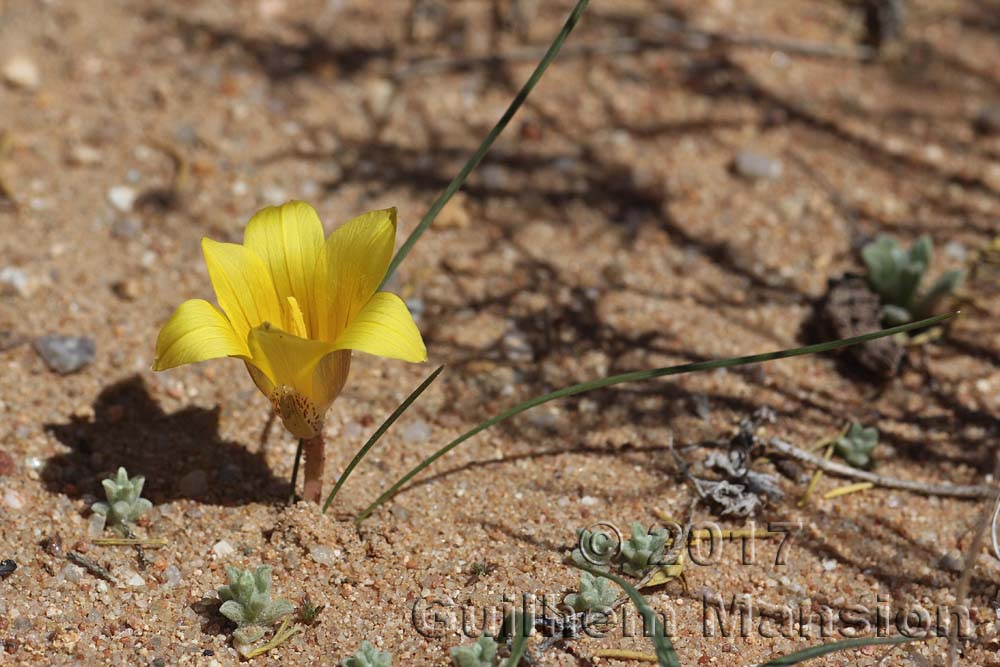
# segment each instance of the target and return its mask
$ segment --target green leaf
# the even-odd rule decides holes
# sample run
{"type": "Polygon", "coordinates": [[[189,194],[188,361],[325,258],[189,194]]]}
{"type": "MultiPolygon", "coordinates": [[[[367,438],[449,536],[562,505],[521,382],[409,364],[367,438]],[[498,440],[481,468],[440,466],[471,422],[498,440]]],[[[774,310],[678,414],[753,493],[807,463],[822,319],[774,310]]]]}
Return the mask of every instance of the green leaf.
{"type": "Polygon", "coordinates": [[[951,270],[941,275],[935,282],[925,295],[923,295],[914,310],[921,315],[931,314],[937,302],[952,292],[960,285],[964,278],[964,272],[960,270],[951,270]]]}
{"type": "Polygon", "coordinates": [[[581,574],[579,592],[567,595],[565,601],[575,612],[599,612],[609,609],[618,597],[609,587],[609,582],[605,579],[593,575],[586,571],[581,574]]]}
{"type": "Polygon", "coordinates": [[[629,597],[644,620],[644,627],[652,625],[652,639],[658,663],[662,667],[680,667],[679,659],[669,638],[665,635],[663,627],[652,608],[648,604],[643,596],[632,586],[622,578],[614,574],[578,564],[576,566],[595,576],[607,578],[611,580],[624,590],[629,597]]]}
{"type": "Polygon", "coordinates": [[[490,635],[482,634],[474,644],[470,645],[453,647],[450,651],[453,667],[496,667],[498,644],[490,635]]]}
{"type": "Polygon", "coordinates": [[[397,407],[359,450],[338,479],[334,487],[324,503],[322,511],[326,512],[341,488],[354,469],[384,434],[437,377],[444,369],[444,365],[440,366],[397,407]]]}
{"type": "Polygon", "coordinates": [[[378,651],[369,641],[364,640],[355,654],[341,661],[341,667],[391,667],[392,663],[391,653],[378,651]]]}
{"type": "Polygon", "coordinates": [[[520,108],[560,50],[579,20],[590,0],[578,0],[562,28],[528,79],[516,95],[502,116],[467,162],[439,196],[402,245],[391,261],[380,287],[384,286],[425,231],[433,222],[441,210],[464,183],[470,174],[485,156],[497,138],[503,131],[520,108]]]}
{"type": "Polygon", "coordinates": [[[243,625],[247,621],[243,608],[239,603],[232,599],[227,599],[219,608],[220,613],[239,626],[243,625]]]}
{"type": "Polygon", "coordinates": [[[794,665],[835,652],[866,646],[903,644],[919,641],[924,641],[924,638],[894,637],[875,637],[873,638],[860,638],[844,640],[821,645],[802,650],[761,664],[759,667],[783,667],[789,665],[794,665]]]}
{"type": "Polygon", "coordinates": [[[566,387],[533,398],[512,407],[470,429],[425,459],[388,489],[355,519],[356,524],[362,522],[376,509],[399,491],[407,482],[454,448],[481,432],[493,426],[530,409],[554,400],[623,383],[645,381],[656,378],[727,367],[743,365],[824,352],[868,341],[935,325],[955,315],[946,314],[919,321],[854,337],[802,347],[725,359],[697,362],[647,370],[636,371],[600,378],[566,387]]]}
{"type": "Polygon", "coordinates": [[[853,422],[847,432],[835,442],[835,450],[851,465],[858,468],[868,468],[871,462],[870,454],[878,443],[879,433],[877,429],[873,427],[864,428],[859,422],[853,422]]]}

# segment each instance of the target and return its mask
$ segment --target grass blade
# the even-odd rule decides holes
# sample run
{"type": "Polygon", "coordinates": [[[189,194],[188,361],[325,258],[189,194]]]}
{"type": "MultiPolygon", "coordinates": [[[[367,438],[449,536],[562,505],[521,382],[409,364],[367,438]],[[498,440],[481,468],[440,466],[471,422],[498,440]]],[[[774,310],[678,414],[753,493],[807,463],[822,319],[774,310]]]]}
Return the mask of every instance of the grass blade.
{"type": "Polygon", "coordinates": [[[950,313],[895,327],[844,339],[797,348],[725,359],[697,362],[667,367],[625,373],[597,379],[563,388],[525,401],[481,423],[452,441],[424,460],[394,484],[356,518],[354,523],[360,523],[411,479],[457,446],[484,430],[532,408],[557,399],[623,383],[642,381],[673,375],[755,363],[824,352],[880,338],[935,325],[952,317],[958,313],[950,313]]]}
{"type": "Polygon", "coordinates": [[[440,366],[417,387],[390,415],[359,450],[340,476],[324,504],[322,510],[325,513],[341,488],[354,469],[381,437],[439,375],[444,369],[444,365],[440,366]]]}
{"type": "Polygon", "coordinates": [[[902,636],[895,637],[878,637],[847,639],[817,646],[806,649],[763,663],[758,667],[781,667],[798,664],[812,659],[836,652],[864,646],[900,644],[926,640],[923,638],[913,638],[902,636]]]}
{"type": "Polygon", "coordinates": [[[516,95],[502,116],[467,162],[439,196],[402,245],[393,258],[382,282],[383,287],[415,244],[455,193],[459,190],[469,175],[482,160],[494,142],[512,119],[551,63],[574,28],[590,0],[578,0],[561,30],[528,79],[516,95]]]}
{"type": "Polygon", "coordinates": [[[665,634],[664,629],[653,610],[639,591],[622,578],[612,573],[596,569],[574,562],[574,566],[588,572],[593,575],[610,579],[620,587],[629,596],[637,610],[643,618],[643,627],[652,626],[652,640],[659,667],[680,667],[679,659],[670,640],[665,634]]]}

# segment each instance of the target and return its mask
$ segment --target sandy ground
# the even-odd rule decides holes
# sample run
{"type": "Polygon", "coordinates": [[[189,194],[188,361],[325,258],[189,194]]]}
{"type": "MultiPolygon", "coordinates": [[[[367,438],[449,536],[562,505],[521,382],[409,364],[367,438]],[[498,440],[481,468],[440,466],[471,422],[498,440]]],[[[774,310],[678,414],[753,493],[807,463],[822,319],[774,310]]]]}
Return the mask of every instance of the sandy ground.
{"type": "MultiPolygon", "coordinates": [[[[328,229],[367,209],[395,205],[405,235],[500,114],[569,10],[567,2],[365,2],[264,0],[242,3],[0,0],[0,133],[0,178],[11,201],[0,201],[0,269],[9,268],[0,305],[0,554],[20,567],[0,583],[0,665],[219,665],[239,662],[213,598],[228,565],[272,564],[277,594],[327,605],[317,623],[254,664],[334,664],[367,638],[404,665],[447,664],[449,648],[465,641],[454,624],[418,631],[448,601],[481,612],[530,593],[558,598],[574,588],[578,574],[562,563],[577,530],[600,520],[655,522],[654,509],[685,517],[695,496],[667,448],[727,437],[755,407],[770,406],[779,416],[767,431],[805,447],[854,418],[880,428],[877,471],[902,478],[975,483],[992,473],[1000,395],[1000,333],[996,284],[984,279],[967,286],[977,300],[941,343],[912,350],[899,377],[879,384],[826,356],[610,389],[544,407],[463,444],[356,531],[349,519],[431,450],[520,398],[608,373],[798,345],[829,278],[860,268],[856,248],[878,231],[910,240],[927,231],[936,241],[934,272],[966,266],[1000,229],[1000,130],[983,113],[1000,113],[1000,46],[995,2],[910,3],[904,34],[875,64],[718,42],[669,32],[669,19],[710,31],[856,47],[863,29],[860,11],[846,2],[594,2],[569,44],[598,46],[561,57],[472,179],[404,264],[393,286],[418,310],[431,361],[422,367],[356,355],[348,388],[330,412],[328,478],[334,478],[379,422],[439,363],[448,369],[356,472],[328,516],[309,505],[284,506],[296,443],[278,427],[265,434],[268,407],[236,360],[150,373],[156,330],[183,299],[211,296],[198,239],[238,240],[248,216],[264,205],[299,197],[315,204],[328,229]],[[103,478],[120,466],[145,475],[154,510],[136,530],[169,541],[141,568],[133,551],[88,545],[88,515],[103,478]],[[50,332],[89,337],[97,343],[95,360],[74,375],[52,373],[29,342],[50,332]],[[741,151],[753,151],[783,164],[777,179],[744,179],[731,166],[741,151]],[[74,548],[108,568],[115,582],[101,581],[65,560],[74,548]]],[[[782,479],[789,497],[764,508],[756,521],[802,521],[783,566],[775,566],[776,541],[761,541],[752,565],[730,544],[715,564],[689,567],[687,592],[676,581],[649,594],[654,608],[672,612],[682,665],[748,665],[821,640],[776,636],[704,637],[702,595],[750,595],[760,604],[938,610],[953,604],[959,569],[983,508],[980,503],[882,490],[796,507],[803,484],[782,479]]],[[[997,665],[997,562],[984,551],[972,578],[971,617],[975,637],[963,643],[963,665],[997,665]]],[[[536,652],[539,665],[608,664],[590,657],[602,647],[650,651],[648,640],[616,631],[536,652]]],[[[940,665],[947,643],[939,639],[895,650],[861,649],[816,662],[829,665],[940,665]]],[[[698,504],[692,517],[712,520],[710,508],[698,504]]],[[[845,482],[826,476],[818,494],[845,482]]]]}

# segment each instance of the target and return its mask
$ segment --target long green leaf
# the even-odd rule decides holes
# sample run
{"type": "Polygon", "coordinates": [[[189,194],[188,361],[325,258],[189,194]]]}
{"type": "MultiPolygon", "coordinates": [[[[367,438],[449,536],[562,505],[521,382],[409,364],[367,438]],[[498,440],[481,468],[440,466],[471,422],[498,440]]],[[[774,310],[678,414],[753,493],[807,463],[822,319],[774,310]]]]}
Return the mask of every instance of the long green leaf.
{"type": "Polygon", "coordinates": [[[390,415],[359,450],[339,478],[324,504],[322,510],[325,513],[343,485],[354,469],[381,437],[439,375],[445,367],[440,366],[417,387],[390,415]]]}
{"type": "Polygon", "coordinates": [[[402,245],[391,261],[383,280],[382,287],[387,282],[415,244],[455,193],[459,190],[475,167],[479,164],[522,105],[555,57],[574,28],[590,0],[578,0],[561,30],[528,79],[519,91],[502,116],[467,162],[439,196],[402,245]]]}
{"type": "Polygon", "coordinates": [[[679,659],[672,645],[654,611],[639,592],[625,580],[615,574],[590,567],[574,561],[573,565],[594,575],[610,579],[625,591],[644,620],[644,629],[650,622],[652,626],[652,640],[658,663],[662,667],[680,667],[679,659]]]}
{"type": "Polygon", "coordinates": [[[782,667],[790,665],[794,665],[835,652],[847,650],[854,648],[867,646],[901,644],[925,640],[925,638],[914,638],[899,636],[895,637],[878,637],[847,639],[817,646],[806,649],[763,663],[758,667],[782,667]]]}
{"type": "Polygon", "coordinates": [[[569,396],[623,383],[643,381],[661,377],[762,362],[824,352],[880,338],[935,325],[958,314],[950,313],[854,337],[802,347],[760,354],[684,364],[675,366],[631,372],[597,379],[563,388],[525,401],[481,423],[452,441],[424,460],[387,490],[355,519],[355,523],[360,523],[411,479],[457,446],[484,430],[530,409],[551,401],[569,396]]]}

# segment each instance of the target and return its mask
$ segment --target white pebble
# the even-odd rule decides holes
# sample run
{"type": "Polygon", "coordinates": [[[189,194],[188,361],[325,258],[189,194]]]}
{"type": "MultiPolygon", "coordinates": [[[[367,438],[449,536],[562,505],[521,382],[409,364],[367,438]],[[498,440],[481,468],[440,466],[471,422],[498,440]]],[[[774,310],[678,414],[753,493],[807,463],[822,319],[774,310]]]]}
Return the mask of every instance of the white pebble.
{"type": "Polygon", "coordinates": [[[145,586],[146,583],[142,576],[136,572],[128,569],[124,574],[127,585],[131,587],[140,587],[145,586]]]}
{"type": "Polygon", "coordinates": [[[19,510],[23,508],[24,504],[23,500],[17,492],[11,489],[7,489],[4,494],[4,501],[6,505],[15,510],[19,510]]]}
{"type": "Polygon", "coordinates": [[[227,558],[235,554],[235,548],[226,540],[221,540],[214,545],[213,544],[212,550],[218,558],[227,558]]]}
{"type": "Polygon", "coordinates": [[[36,64],[25,56],[15,55],[6,62],[3,69],[3,75],[5,80],[11,85],[29,90],[37,88],[41,82],[40,74],[36,64]]]}
{"type": "Polygon", "coordinates": [[[81,581],[85,573],[84,569],[74,564],[67,564],[62,570],[60,574],[61,579],[75,583],[81,581]]]}
{"type": "Polygon", "coordinates": [[[409,442],[421,442],[427,440],[431,434],[431,428],[424,420],[419,419],[408,424],[403,428],[402,433],[403,438],[409,442]]]}
{"type": "Polygon", "coordinates": [[[590,506],[596,505],[598,501],[595,497],[587,495],[588,496],[583,496],[580,500],[581,505],[590,506]]]}
{"type": "Polygon", "coordinates": [[[824,559],[822,562],[822,566],[825,571],[830,571],[834,570],[837,566],[837,561],[833,559],[824,559]]]}
{"type": "Polygon", "coordinates": [[[309,552],[313,560],[320,564],[330,566],[334,565],[337,559],[338,551],[324,545],[318,544],[310,547],[309,552]]]}
{"type": "Polygon", "coordinates": [[[119,185],[109,189],[107,195],[108,200],[114,207],[123,212],[127,212],[131,211],[137,196],[137,192],[133,188],[123,185],[119,185]]]}
{"type": "Polygon", "coordinates": [[[29,296],[32,290],[32,284],[28,275],[24,270],[10,266],[0,267],[0,295],[7,296],[16,296],[25,297],[29,296]]]}
{"type": "Polygon", "coordinates": [[[88,537],[93,538],[99,537],[103,534],[106,522],[106,516],[101,514],[94,513],[89,517],[87,531],[88,537]]]}
{"type": "Polygon", "coordinates": [[[172,564],[165,569],[164,573],[165,581],[163,585],[166,587],[174,587],[180,584],[181,580],[181,574],[179,569],[176,565],[172,564]]]}

